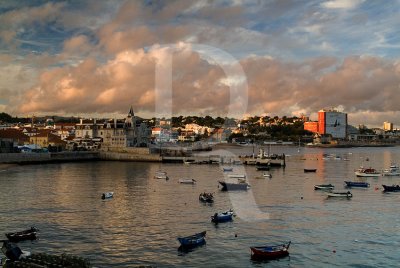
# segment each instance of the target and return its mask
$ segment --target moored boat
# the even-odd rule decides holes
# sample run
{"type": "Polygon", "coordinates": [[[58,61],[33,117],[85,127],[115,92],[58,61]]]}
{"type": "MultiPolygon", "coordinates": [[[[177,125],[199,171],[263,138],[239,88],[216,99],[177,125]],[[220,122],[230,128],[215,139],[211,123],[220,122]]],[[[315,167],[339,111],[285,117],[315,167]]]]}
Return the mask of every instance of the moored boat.
{"type": "Polygon", "coordinates": [[[391,185],[393,186],[386,185],[382,185],[384,189],[385,192],[399,192],[400,190],[400,185],[391,185]]]}
{"type": "Polygon", "coordinates": [[[234,213],[232,209],[221,213],[216,213],[212,216],[211,217],[211,221],[215,223],[219,223],[231,221],[234,219],[232,218],[234,214],[234,213]]]}
{"type": "Polygon", "coordinates": [[[291,241],[290,240],[287,244],[277,245],[273,245],[250,247],[251,251],[251,258],[254,260],[269,260],[281,258],[289,255],[289,254],[288,250],[291,243],[291,241]]]}
{"type": "Polygon", "coordinates": [[[366,188],[370,187],[370,184],[366,182],[360,182],[348,181],[344,181],[346,185],[346,187],[357,187],[366,188]]]}
{"type": "Polygon", "coordinates": [[[270,178],[272,178],[272,174],[268,173],[263,173],[263,177],[270,178]]]}
{"type": "Polygon", "coordinates": [[[304,171],[305,173],[310,172],[315,172],[318,170],[314,168],[304,168],[304,171]]]}
{"type": "Polygon", "coordinates": [[[231,167],[224,167],[223,170],[225,172],[229,172],[233,171],[233,168],[231,167]]]}
{"type": "Polygon", "coordinates": [[[167,176],[167,172],[163,171],[157,171],[155,174],[154,178],[157,179],[163,179],[167,180],[170,178],[167,176]]]}
{"type": "Polygon", "coordinates": [[[101,197],[103,200],[113,198],[114,192],[106,192],[101,194],[103,195],[101,197]]]}
{"type": "Polygon", "coordinates": [[[351,192],[349,191],[345,192],[331,192],[327,193],[327,196],[330,197],[339,197],[352,198],[353,196],[351,192]]]}
{"type": "Polygon", "coordinates": [[[212,203],[214,202],[214,198],[212,193],[208,193],[204,192],[205,193],[201,193],[199,196],[199,200],[205,203],[212,203]]]}
{"type": "Polygon", "coordinates": [[[220,183],[222,187],[221,190],[222,191],[228,191],[243,190],[247,190],[250,186],[249,184],[245,182],[246,183],[230,183],[223,181],[219,181],[219,185],[220,183]]]}
{"type": "Polygon", "coordinates": [[[184,184],[196,184],[196,180],[194,179],[179,179],[179,183],[184,184]]]}
{"type": "Polygon", "coordinates": [[[377,169],[371,168],[365,168],[361,167],[355,171],[356,176],[359,177],[377,177],[381,176],[381,173],[376,170],[377,169]]]}
{"type": "Polygon", "coordinates": [[[183,248],[188,249],[203,245],[205,244],[206,240],[205,241],[206,231],[205,231],[189,236],[183,237],[179,237],[177,238],[183,248]]]}
{"type": "Polygon", "coordinates": [[[399,166],[395,164],[391,164],[389,168],[382,171],[382,175],[385,176],[400,176],[400,170],[399,166]]]}
{"type": "Polygon", "coordinates": [[[332,190],[334,189],[334,185],[330,184],[322,184],[320,185],[314,185],[314,189],[317,190],[323,190],[327,191],[328,190],[332,190]]]}
{"type": "Polygon", "coordinates": [[[9,241],[12,242],[18,242],[26,240],[35,240],[37,239],[37,235],[38,229],[34,227],[29,228],[31,229],[27,229],[22,231],[14,232],[10,232],[5,234],[9,241]]]}
{"type": "Polygon", "coordinates": [[[242,174],[229,174],[228,177],[231,178],[246,178],[246,175],[242,174]]]}
{"type": "Polygon", "coordinates": [[[256,169],[260,171],[269,171],[270,170],[270,166],[268,165],[256,165],[256,169]]]}

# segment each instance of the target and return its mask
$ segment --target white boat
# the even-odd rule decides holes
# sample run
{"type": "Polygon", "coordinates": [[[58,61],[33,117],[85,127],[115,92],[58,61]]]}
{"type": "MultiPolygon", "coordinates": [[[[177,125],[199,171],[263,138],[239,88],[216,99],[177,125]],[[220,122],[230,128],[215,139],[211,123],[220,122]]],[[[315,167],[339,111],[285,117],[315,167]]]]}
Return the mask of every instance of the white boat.
{"type": "Polygon", "coordinates": [[[170,178],[167,176],[167,172],[163,171],[157,171],[155,174],[154,178],[157,179],[163,179],[167,180],[170,178]]]}
{"type": "Polygon", "coordinates": [[[345,192],[331,192],[327,193],[327,196],[330,197],[339,197],[352,198],[353,196],[351,192],[349,191],[345,192]]]}
{"type": "Polygon", "coordinates": [[[356,176],[359,177],[377,177],[381,176],[381,173],[376,170],[372,168],[365,168],[361,167],[355,171],[356,176]]]}
{"type": "Polygon", "coordinates": [[[103,193],[101,198],[104,200],[105,199],[113,198],[114,192],[106,192],[104,193],[103,193]]]}
{"type": "Polygon", "coordinates": [[[400,169],[398,165],[396,164],[391,164],[389,168],[382,171],[382,175],[385,176],[400,176],[400,169]]]}
{"type": "Polygon", "coordinates": [[[228,177],[231,178],[246,178],[246,175],[242,174],[229,174],[228,177]]]}
{"type": "Polygon", "coordinates": [[[196,184],[196,180],[194,179],[179,179],[179,183],[184,184],[196,184]]]}

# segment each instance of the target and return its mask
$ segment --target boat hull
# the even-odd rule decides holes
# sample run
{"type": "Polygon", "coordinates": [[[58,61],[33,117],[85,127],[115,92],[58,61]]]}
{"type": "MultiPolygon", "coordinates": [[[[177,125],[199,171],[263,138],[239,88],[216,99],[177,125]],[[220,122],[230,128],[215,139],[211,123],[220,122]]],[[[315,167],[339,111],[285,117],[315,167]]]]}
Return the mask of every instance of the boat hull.
{"type": "Polygon", "coordinates": [[[17,232],[13,232],[7,233],[5,234],[9,241],[12,242],[16,243],[21,241],[30,240],[36,240],[37,238],[37,229],[34,227],[30,227],[32,228],[23,231],[17,232]]]}
{"type": "Polygon", "coordinates": [[[219,181],[220,185],[222,186],[221,191],[234,191],[247,190],[249,186],[247,183],[227,183],[223,181],[219,181]]]}
{"type": "Polygon", "coordinates": [[[339,192],[331,192],[327,194],[328,198],[332,197],[339,198],[351,198],[353,197],[352,193],[348,192],[343,192],[345,193],[339,192]]]}
{"type": "Polygon", "coordinates": [[[378,177],[382,175],[379,173],[367,173],[359,172],[355,172],[355,175],[358,177],[378,177]]]}
{"type": "Polygon", "coordinates": [[[304,169],[305,174],[306,173],[315,172],[318,170],[316,169],[304,169]]]}
{"type": "Polygon", "coordinates": [[[204,245],[206,241],[205,242],[206,231],[204,231],[191,236],[177,238],[180,243],[182,248],[184,248],[188,249],[203,245],[204,245]]]}
{"type": "Polygon", "coordinates": [[[285,257],[289,255],[289,251],[288,250],[290,245],[290,241],[287,245],[275,246],[255,247],[250,247],[251,251],[251,259],[254,260],[270,260],[277,259],[285,257]]]}
{"type": "Polygon", "coordinates": [[[386,185],[382,185],[384,189],[385,192],[399,192],[400,190],[400,185],[391,185],[393,186],[386,185]]]}
{"type": "Polygon", "coordinates": [[[366,182],[359,182],[345,181],[346,187],[352,188],[350,187],[366,188],[370,187],[370,184],[366,182]]]}
{"type": "Polygon", "coordinates": [[[334,185],[330,184],[325,184],[327,185],[316,185],[314,186],[314,190],[318,190],[329,191],[334,189],[334,185]]]}

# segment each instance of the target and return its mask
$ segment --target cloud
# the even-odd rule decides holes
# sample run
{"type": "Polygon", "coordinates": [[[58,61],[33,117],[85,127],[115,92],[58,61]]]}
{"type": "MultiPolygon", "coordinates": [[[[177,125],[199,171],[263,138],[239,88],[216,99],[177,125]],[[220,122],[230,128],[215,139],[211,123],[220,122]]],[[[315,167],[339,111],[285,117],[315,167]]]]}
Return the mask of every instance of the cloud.
{"type": "Polygon", "coordinates": [[[363,0],[330,0],[332,1],[327,1],[323,3],[322,4],[323,7],[330,9],[353,9],[365,1],[363,0]]]}

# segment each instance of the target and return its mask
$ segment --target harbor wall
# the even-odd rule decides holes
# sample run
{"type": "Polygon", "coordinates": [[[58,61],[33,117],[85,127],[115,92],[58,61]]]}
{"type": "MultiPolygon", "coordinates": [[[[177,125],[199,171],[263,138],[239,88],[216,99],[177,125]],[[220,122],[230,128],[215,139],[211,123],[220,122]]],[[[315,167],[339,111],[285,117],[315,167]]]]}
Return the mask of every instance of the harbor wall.
{"type": "Polygon", "coordinates": [[[0,163],[15,163],[20,164],[39,163],[58,162],[81,161],[90,161],[99,159],[99,152],[58,152],[56,153],[0,153],[0,163]]]}

